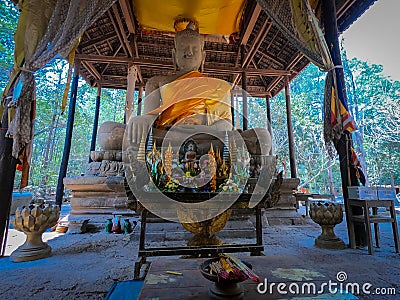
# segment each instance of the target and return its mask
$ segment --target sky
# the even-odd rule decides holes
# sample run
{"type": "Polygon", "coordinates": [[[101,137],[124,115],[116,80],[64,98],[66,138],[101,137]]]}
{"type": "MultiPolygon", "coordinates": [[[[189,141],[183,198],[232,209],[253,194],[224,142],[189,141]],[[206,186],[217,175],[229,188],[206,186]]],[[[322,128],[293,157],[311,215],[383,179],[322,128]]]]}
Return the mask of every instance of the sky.
{"type": "Polygon", "coordinates": [[[372,64],[378,64],[383,65],[383,73],[391,77],[391,79],[400,81],[400,0],[378,0],[354,23],[343,34],[345,41],[344,45],[347,52],[348,58],[356,57],[363,61],[366,61],[372,64]]]}

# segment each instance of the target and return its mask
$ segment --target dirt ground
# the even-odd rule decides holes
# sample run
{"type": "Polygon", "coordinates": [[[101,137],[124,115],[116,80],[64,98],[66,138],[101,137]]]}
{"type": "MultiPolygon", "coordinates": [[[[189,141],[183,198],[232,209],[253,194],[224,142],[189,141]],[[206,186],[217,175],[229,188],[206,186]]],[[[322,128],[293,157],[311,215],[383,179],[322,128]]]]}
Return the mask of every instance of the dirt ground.
{"type": "MultiPolygon", "coordinates": [[[[119,234],[107,234],[103,232],[80,234],[58,234],[50,232],[44,234],[44,238],[52,248],[52,257],[30,262],[13,263],[9,257],[0,258],[0,278],[1,282],[0,299],[103,299],[112,285],[114,281],[133,280],[134,263],[137,257],[139,236],[139,225],[132,234],[127,235],[119,234]]],[[[340,267],[347,266],[348,275],[358,280],[369,281],[380,286],[394,287],[400,295],[400,272],[399,255],[395,253],[390,224],[381,224],[381,248],[376,248],[373,256],[368,255],[367,249],[349,249],[333,251],[315,248],[314,240],[320,233],[320,227],[309,219],[305,225],[292,225],[264,226],[263,238],[265,247],[264,253],[268,256],[276,258],[275,264],[284,267],[288,264],[293,264],[293,260],[304,266],[313,266],[317,269],[320,262],[332,267],[331,273],[335,274],[340,270],[336,268],[335,262],[340,262],[340,267]]],[[[6,253],[11,253],[14,249],[24,242],[24,234],[10,228],[6,253]]],[[[344,221],[335,228],[337,235],[348,243],[346,226],[344,221]]],[[[399,296],[382,296],[376,297],[360,295],[360,299],[398,299],[399,296]]]]}

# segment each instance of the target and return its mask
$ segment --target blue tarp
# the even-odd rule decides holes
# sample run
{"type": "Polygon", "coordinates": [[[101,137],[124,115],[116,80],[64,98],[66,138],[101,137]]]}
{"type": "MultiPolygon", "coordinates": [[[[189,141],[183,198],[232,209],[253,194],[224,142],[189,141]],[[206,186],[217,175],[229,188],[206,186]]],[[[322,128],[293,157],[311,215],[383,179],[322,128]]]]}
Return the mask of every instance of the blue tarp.
{"type": "Polygon", "coordinates": [[[105,298],[105,300],[136,300],[138,297],[141,290],[143,284],[143,280],[128,280],[130,281],[114,282],[112,286],[108,292],[105,298]]]}

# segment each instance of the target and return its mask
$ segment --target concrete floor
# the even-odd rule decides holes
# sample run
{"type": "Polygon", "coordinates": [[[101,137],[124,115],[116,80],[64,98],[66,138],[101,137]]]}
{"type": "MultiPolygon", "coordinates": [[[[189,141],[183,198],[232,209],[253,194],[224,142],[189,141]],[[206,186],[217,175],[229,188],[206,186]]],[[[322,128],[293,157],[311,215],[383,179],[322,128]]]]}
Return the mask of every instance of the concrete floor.
{"type": "MultiPolygon", "coordinates": [[[[0,259],[0,299],[103,299],[114,281],[133,280],[133,265],[137,257],[139,234],[139,225],[131,235],[106,234],[102,232],[87,234],[65,234],[45,233],[44,237],[52,248],[53,257],[30,262],[14,263],[7,257],[0,259]]],[[[400,299],[400,256],[394,252],[394,246],[390,224],[381,224],[381,248],[375,248],[374,256],[368,255],[367,249],[348,249],[335,251],[316,248],[313,241],[320,233],[320,227],[308,219],[305,225],[294,225],[264,226],[263,236],[265,248],[265,257],[260,258],[259,263],[254,263],[255,257],[251,258],[255,269],[261,277],[275,278],[275,281],[301,280],[302,276],[320,273],[324,280],[335,280],[338,272],[346,272],[347,282],[358,283],[370,283],[373,288],[395,288],[398,295],[356,295],[361,299],[400,299]]],[[[24,242],[23,234],[10,228],[7,253],[11,253],[14,249],[24,242]]],[[[334,228],[337,235],[348,243],[345,221],[334,228]]],[[[336,295],[332,298],[326,295],[317,299],[342,299],[344,295],[336,295]]],[[[160,241],[160,244],[168,245],[168,241],[160,241]]],[[[173,298],[161,295],[160,299],[173,298]]],[[[242,252],[236,256],[246,256],[242,252]]],[[[299,299],[299,295],[291,298],[299,299]]]]}

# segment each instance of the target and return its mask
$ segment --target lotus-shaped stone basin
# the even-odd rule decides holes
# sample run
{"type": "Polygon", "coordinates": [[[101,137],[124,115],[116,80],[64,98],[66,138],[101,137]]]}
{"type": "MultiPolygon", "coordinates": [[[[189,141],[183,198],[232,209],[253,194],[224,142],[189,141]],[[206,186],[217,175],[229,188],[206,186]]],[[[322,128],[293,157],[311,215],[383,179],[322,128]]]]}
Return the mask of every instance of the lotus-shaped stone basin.
{"type": "Polygon", "coordinates": [[[18,207],[15,212],[15,217],[12,221],[14,228],[25,233],[27,237],[25,243],[13,252],[11,256],[12,261],[17,262],[29,261],[51,256],[51,247],[42,241],[42,235],[45,230],[55,225],[59,219],[60,210],[59,206],[50,204],[30,204],[32,205],[18,207]]]}
{"type": "Polygon", "coordinates": [[[343,221],[343,210],[341,205],[337,204],[327,201],[316,201],[310,203],[310,216],[313,221],[321,226],[322,232],[320,236],[315,240],[315,244],[317,247],[331,249],[344,249],[345,245],[343,241],[335,235],[334,230],[335,226],[343,221]]]}

